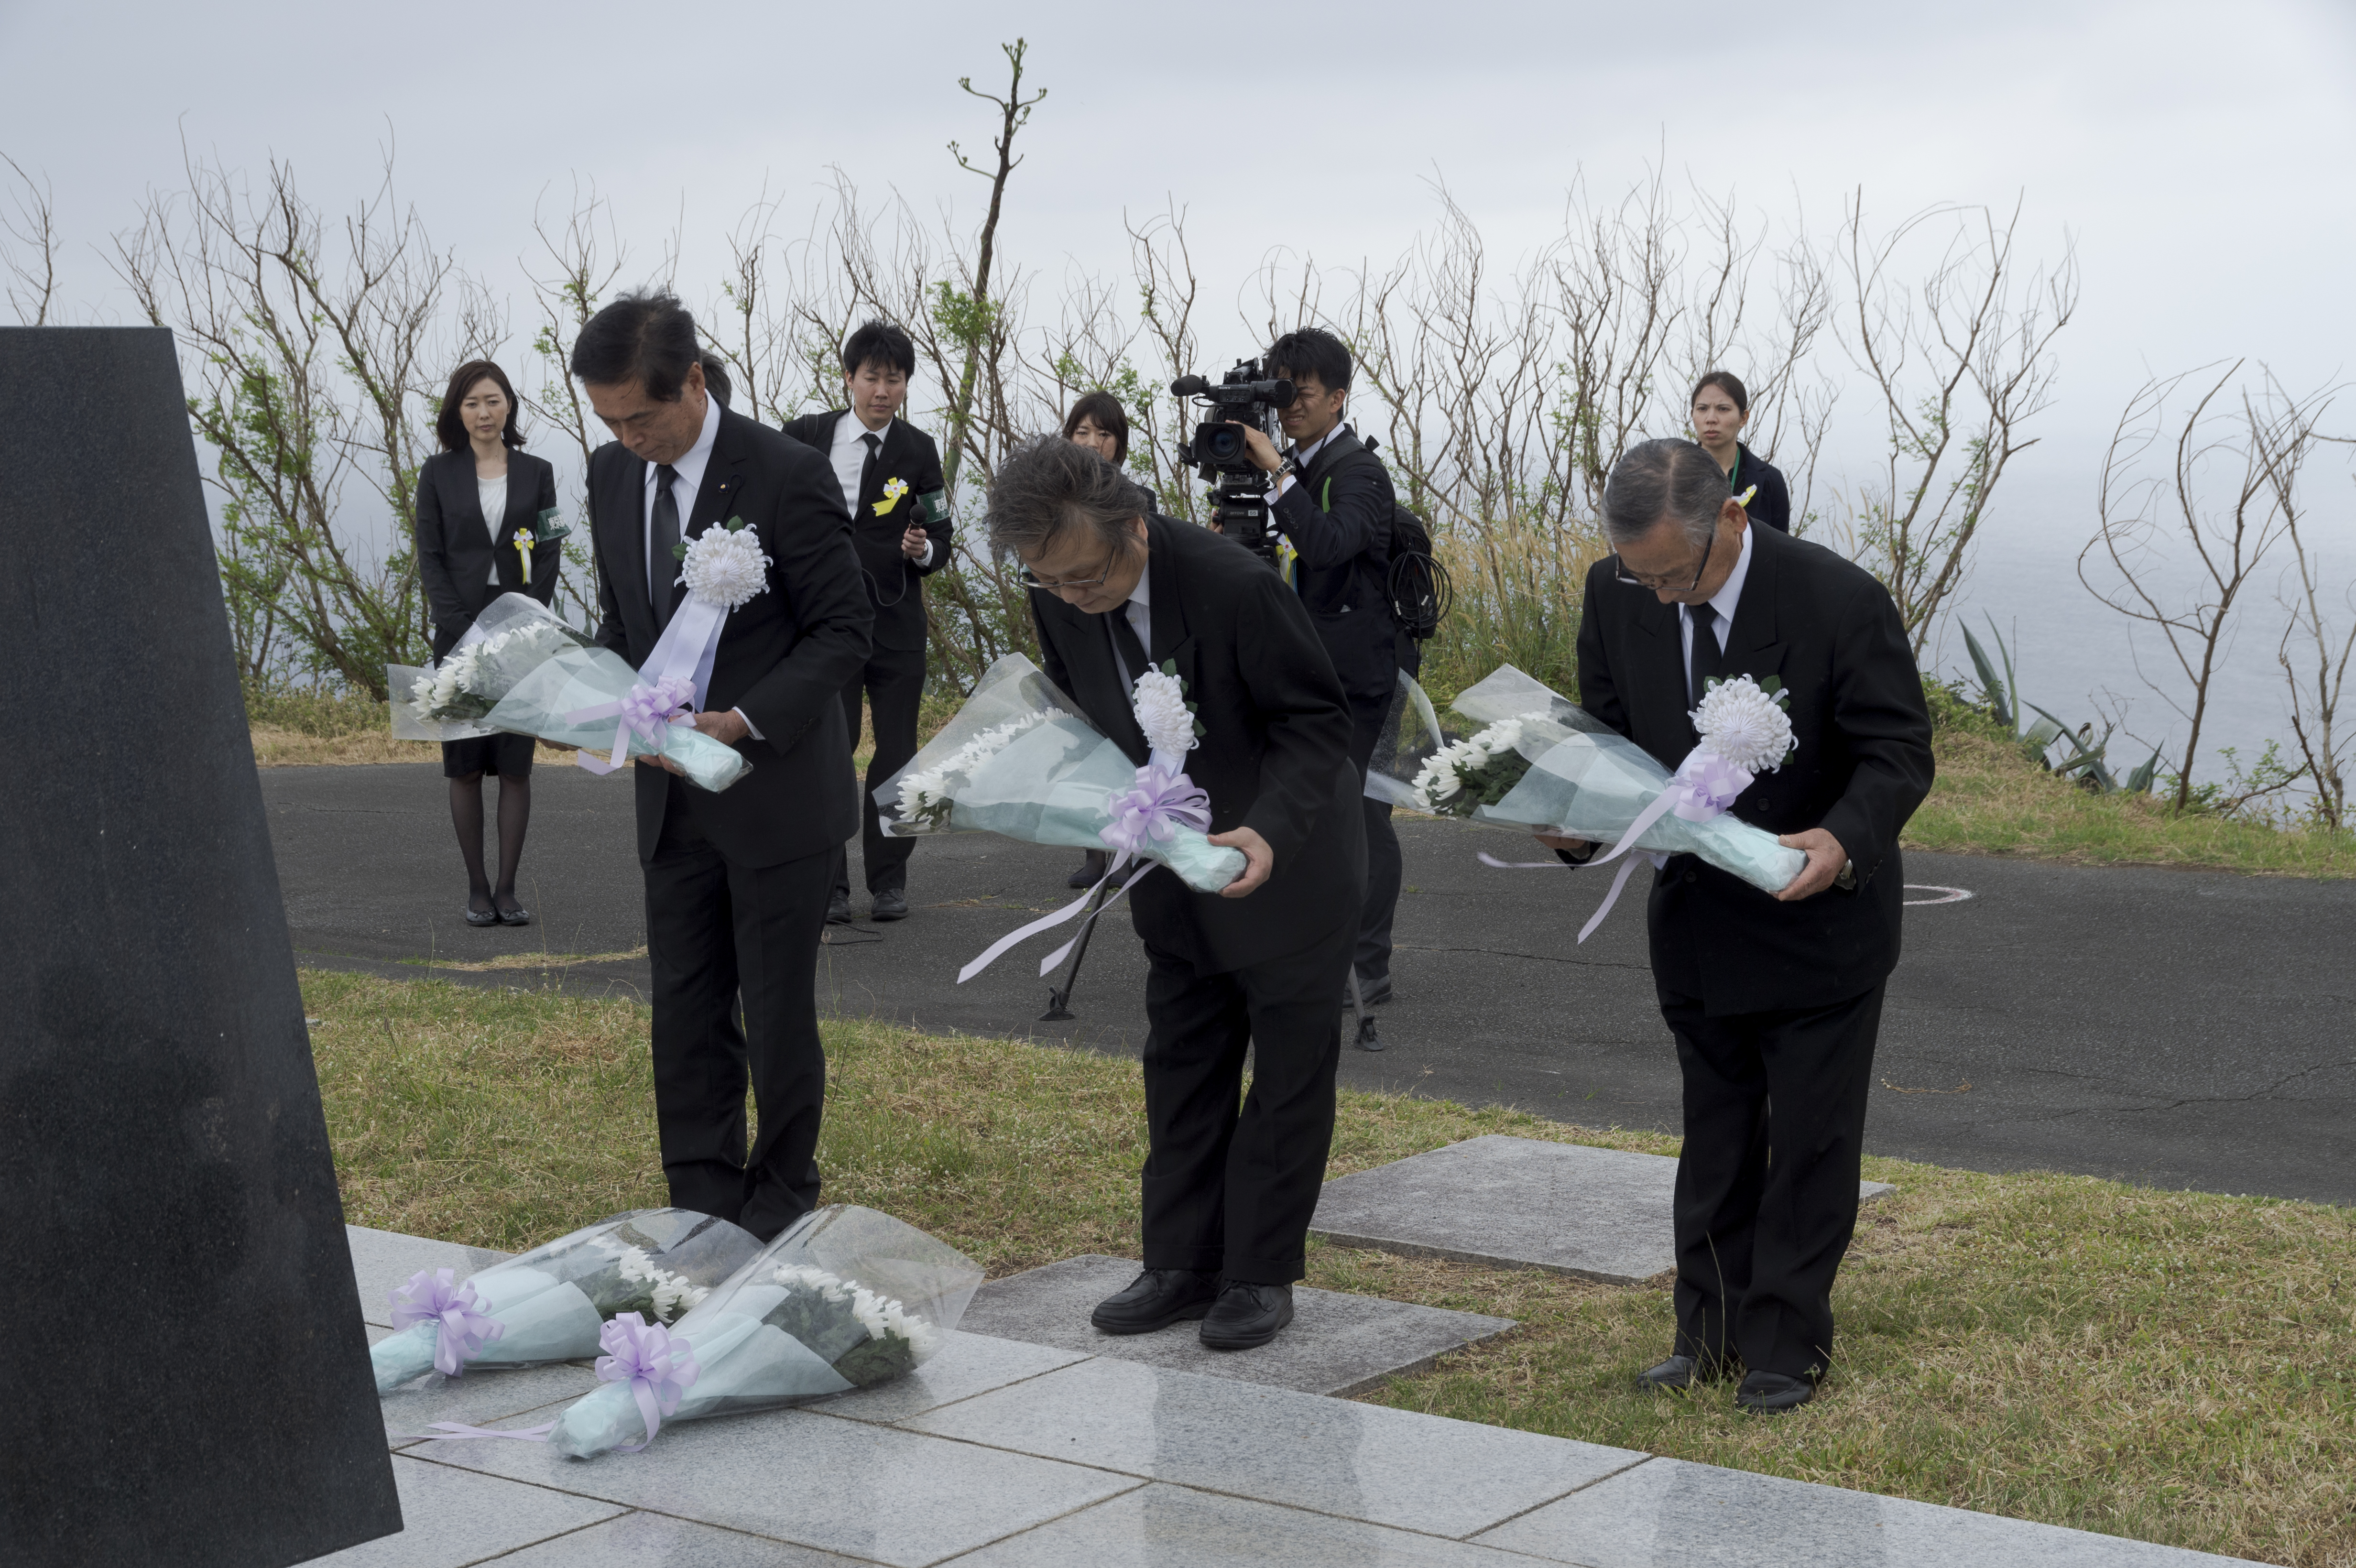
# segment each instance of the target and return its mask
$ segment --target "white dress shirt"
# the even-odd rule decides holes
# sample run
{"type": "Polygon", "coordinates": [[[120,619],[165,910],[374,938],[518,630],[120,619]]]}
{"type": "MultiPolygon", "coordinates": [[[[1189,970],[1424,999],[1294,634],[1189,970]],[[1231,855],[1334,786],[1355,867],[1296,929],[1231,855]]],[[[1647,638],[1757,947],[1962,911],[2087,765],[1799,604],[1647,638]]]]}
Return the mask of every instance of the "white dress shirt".
{"type": "MultiPolygon", "coordinates": [[[[722,409],[718,399],[706,392],[706,408],[700,434],[689,452],[670,464],[676,475],[671,487],[682,542],[687,537],[687,529],[700,486],[713,451],[722,409]]],[[[654,560],[652,520],[659,473],[659,465],[649,463],[645,469],[644,534],[651,593],[661,592],[675,585],[679,575],[677,561],[654,560]]],[[[766,739],[741,709],[732,709],[755,740],[766,739]]]]}
{"type": "MultiPolygon", "coordinates": [[[[1753,524],[1745,527],[1737,561],[1722,587],[1708,602],[1718,616],[1715,636],[1722,654],[1747,574],[1752,549],[1752,529],[1761,525],[1753,524]]],[[[1693,667],[1694,622],[1688,604],[1677,604],[1681,633],[1682,668],[1689,674],[1693,667]]]]}
{"type": "Polygon", "coordinates": [[[500,537],[506,507],[509,480],[505,474],[496,478],[477,477],[479,504],[494,547],[487,582],[496,584],[498,550],[506,541],[500,537]]]}
{"type": "MultiPolygon", "coordinates": [[[[848,509],[857,525],[861,496],[861,485],[869,447],[863,437],[873,433],[880,442],[888,438],[889,424],[881,432],[869,432],[855,411],[846,410],[836,422],[830,456],[848,509]]],[[[934,547],[928,538],[923,555],[914,560],[919,568],[930,562],[934,547]]]]}

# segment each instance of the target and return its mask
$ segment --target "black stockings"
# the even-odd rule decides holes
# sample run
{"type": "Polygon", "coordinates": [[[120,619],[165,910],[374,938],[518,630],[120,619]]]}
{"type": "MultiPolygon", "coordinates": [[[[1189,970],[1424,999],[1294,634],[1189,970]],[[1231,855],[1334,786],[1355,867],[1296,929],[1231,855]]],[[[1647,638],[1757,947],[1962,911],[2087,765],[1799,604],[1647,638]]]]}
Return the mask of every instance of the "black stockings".
{"type": "Polygon", "coordinates": [[[498,823],[499,848],[498,878],[495,888],[487,875],[484,859],[485,811],[482,773],[449,780],[452,818],[469,878],[471,909],[510,912],[519,907],[514,890],[530,813],[530,784],[529,777],[500,776],[498,823]]]}

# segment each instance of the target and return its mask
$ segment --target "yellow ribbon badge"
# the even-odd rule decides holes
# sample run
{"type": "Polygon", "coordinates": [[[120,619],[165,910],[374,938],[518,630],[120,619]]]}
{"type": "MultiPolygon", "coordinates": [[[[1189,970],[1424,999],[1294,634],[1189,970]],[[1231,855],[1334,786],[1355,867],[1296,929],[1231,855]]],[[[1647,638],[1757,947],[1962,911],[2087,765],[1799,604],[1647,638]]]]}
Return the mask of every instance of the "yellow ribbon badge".
{"type": "Polygon", "coordinates": [[[873,511],[876,516],[881,517],[892,511],[900,498],[908,493],[910,486],[905,479],[894,477],[888,481],[883,491],[883,499],[873,503],[873,511]]]}
{"type": "Polygon", "coordinates": [[[522,583],[529,586],[530,580],[530,560],[535,539],[533,530],[528,528],[519,528],[513,537],[512,542],[519,554],[522,583]]]}

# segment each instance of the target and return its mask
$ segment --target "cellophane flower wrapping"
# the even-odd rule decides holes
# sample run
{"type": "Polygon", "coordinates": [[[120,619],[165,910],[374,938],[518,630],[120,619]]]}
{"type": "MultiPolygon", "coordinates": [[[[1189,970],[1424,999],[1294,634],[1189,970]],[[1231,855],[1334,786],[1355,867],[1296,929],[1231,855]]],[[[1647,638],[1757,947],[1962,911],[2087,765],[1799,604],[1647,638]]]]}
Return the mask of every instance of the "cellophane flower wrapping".
{"type": "MultiPolygon", "coordinates": [[[[1513,666],[1504,666],[1459,695],[1451,707],[1460,724],[1444,727],[1421,687],[1401,671],[1399,697],[1370,771],[1365,793],[1402,808],[1523,828],[1537,828],[1608,845],[1616,844],[1643,810],[1668,785],[1672,773],[1644,749],[1513,666]],[[1515,772],[1512,763],[1501,767],[1486,753],[1501,741],[1527,770],[1501,792],[1494,787],[1515,772]],[[1489,782],[1494,799],[1468,797],[1476,792],[1444,793],[1451,778],[1489,782]]],[[[1775,835],[1728,814],[1697,824],[1670,813],[1648,827],[1633,848],[1665,854],[1691,853],[1770,893],[1787,886],[1805,865],[1804,852],[1781,846],[1775,835]]]]}
{"type": "MultiPolygon", "coordinates": [[[[578,638],[514,680],[481,722],[495,730],[527,735],[607,756],[613,752],[619,725],[617,718],[574,720],[570,714],[617,702],[638,683],[638,674],[618,653],[578,638]]],[[[658,741],[651,741],[633,731],[628,738],[626,757],[662,755],[680,764],[690,783],[717,793],[748,774],[752,765],[734,748],[685,725],[668,725],[658,741]]],[[[497,603],[502,605],[523,596],[505,595],[497,603]]]]}
{"type": "MultiPolygon", "coordinates": [[[[874,1385],[910,1371],[940,1350],[984,1276],[980,1267],[953,1248],[897,1219],[863,1207],[831,1204],[801,1218],[670,1328],[673,1340],[686,1340],[701,1371],[678,1406],[661,1424],[754,1411],[874,1385]]],[[[645,1438],[644,1420],[626,1383],[612,1382],[581,1398],[558,1420],[549,1440],[560,1452],[583,1459],[645,1438]]]]}
{"type": "MultiPolygon", "coordinates": [[[[608,1218],[471,1275],[480,1311],[499,1321],[504,1331],[465,1360],[467,1367],[520,1367],[596,1356],[603,1322],[621,1312],[637,1311],[649,1323],[675,1323],[762,1249],[756,1238],[733,1223],[691,1211],[669,1208],[632,1211],[608,1218]]],[[[438,1325],[423,1321],[373,1345],[371,1358],[380,1395],[434,1369],[438,1325]]]]}
{"type": "Polygon", "coordinates": [[[450,741],[490,735],[499,730],[487,718],[519,681],[559,652],[589,645],[589,640],[529,595],[509,592],[493,600],[448,654],[429,667],[387,665],[393,737],[402,740],[450,741]]]}
{"type": "MultiPolygon", "coordinates": [[[[884,832],[894,837],[956,831],[986,831],[1024,842],[1102,850],[1101,832],[1112,820],[1106,803],[1117,793],[1136,785],[1138,770],[1119,745],[1095,729],[1027,657],[1017,653],[993,663],[958,712],[909,763],[874,793],[884,832]]],[[[1247,863],[1239,849],[1212,846],[1200,831],[1179,827],[1170,839],[1148,844],[1143,855],[1168,866],[1198,891],[1215,892],[1234,881],[1247,863]]]]}

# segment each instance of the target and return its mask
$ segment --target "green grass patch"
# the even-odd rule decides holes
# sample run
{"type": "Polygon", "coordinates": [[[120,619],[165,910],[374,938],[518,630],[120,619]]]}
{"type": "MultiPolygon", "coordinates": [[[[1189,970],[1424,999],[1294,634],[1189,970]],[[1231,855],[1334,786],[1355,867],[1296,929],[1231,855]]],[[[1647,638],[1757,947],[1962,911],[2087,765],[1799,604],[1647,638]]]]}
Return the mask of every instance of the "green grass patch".
{"type": "MultiPolygon", "coordinates": [[[[1837,1372],[1817,1403],[1778,1421],[1742,1417],[1721,1389],[1691,1400],[1637,1397],[1629,1381],[1668,1346],[1672,1321],[1665,1280],[1628,1287],[1312,1245],[1310,1284],[1519,1318],[1518,1330],[1370,1396],[1373,1402],[1788,1477],[2309,1568],[2345,1568],[2356,1550],[2356,1210],[2162,1191],[2051,1173],[1998,1177],[1876,1159],[1867,1172],[1900,1191],[1869,1208],[1836,1292],[1842,1335],[1837,1372]]],[[[348,1218],[353,1222],[504,1249],[520,1249],[618,1209],[664,1202],[653,1124],[646,1009],[633,1003],[309,971],[302,976],[348,1218]]],[[[1000,1040],[926,1037],[881,1023],[829,1023],[830,1095],[820,1154],[829,1199],[885,1209],[953,1242],[997,1275],[1089,1251],[1135,1256],[1143,1102],[1135,1061],[1000,1040]]],[[[1674,1154],[1673,1137],[1561,1125],[1515,1110],[1344,1092],[1331,1169],[1336,1175],[1489,1132],[1674,1154]]]]}

